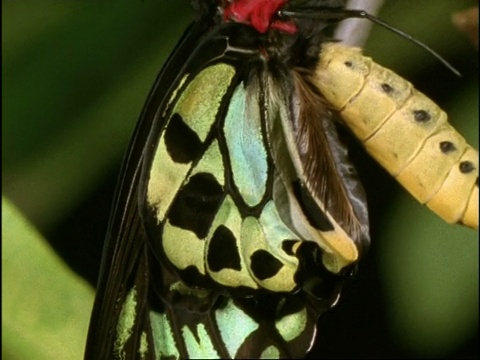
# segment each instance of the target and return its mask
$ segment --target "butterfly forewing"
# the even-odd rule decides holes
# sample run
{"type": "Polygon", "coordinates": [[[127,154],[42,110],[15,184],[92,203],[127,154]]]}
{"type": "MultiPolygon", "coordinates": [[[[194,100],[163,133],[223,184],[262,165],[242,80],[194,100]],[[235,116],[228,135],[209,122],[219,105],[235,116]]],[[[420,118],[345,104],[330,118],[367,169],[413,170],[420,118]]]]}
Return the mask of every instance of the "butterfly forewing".
{"type": "Polygon", "coordinates": [[[332,126],[327,124],[330,114],[320,96],[302,75],[295,75],[292,64],[301,65],[302,57],[284,62],[282,58],[296,40],[272,39],[240,23],[210,24],[214,16],[207,21],[199,20],[186,34],[160,74],[145,107],[125,159],[108,236],[101,278],[87,346],[86,359],[222,358],[279,358],[304,356],[313,343],[318,316],[336,302],[342,283],[359,257],[359,249],[368,243],[368,224],[364,195],[332,126]],[[304,125],[309,121],[318,121],[318,126],[304,125]]]}
{"type": "MultiPolygon", "coordinates": [[[[118,182],[103,253],[102,262],[96,296],[90,324],[85,355],[85,359],[108,359],[113,357],[113,345],[115,340],[120,311],[128,293],[137,282],[144,290],[148,285],[148,267],[145,229],[140,214],[138,192],[144,185],[139,182],[142,169],[146,139],[152,132],[154,124],[160,124],[165,120],[158,116],[158,110],[165,106],[167,95],[175,85],[182,70],[183,62],[179,62],[177,58],[187,58],[204,31],[206,24],[202,22],[197,22],[186,32],[159,75],[151,92],[135,129],[127,152],[124,159],[118,182]],[[136,273],[145,275],[143,279],[136,277],[136,273]]],[[[146,299],[147,292],[143,292],[139,297],[146,299]]]]}

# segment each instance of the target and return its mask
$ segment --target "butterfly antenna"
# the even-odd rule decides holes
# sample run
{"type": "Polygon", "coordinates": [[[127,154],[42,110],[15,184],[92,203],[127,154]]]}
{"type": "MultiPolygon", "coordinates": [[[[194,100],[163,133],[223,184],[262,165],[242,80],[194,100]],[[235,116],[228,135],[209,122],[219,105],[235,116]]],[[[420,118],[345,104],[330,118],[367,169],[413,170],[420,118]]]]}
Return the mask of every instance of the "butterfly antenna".
{"type": "Polygon", "coordinates": [[[461,78],[461,73],[456,69],[446,60],[440,55],[427,45],[419,40],[418,40],[411,35],[401,30],[394,27],[374,16],[364,11],[354,10],[347,10],[347,11],[357,15],[353,17],[365,18],[372,22],[377,24],[394,33],[410,41],[416,45],[423,49],[429,53],[439,61],[457,76],[461,78]]]}
{"type": "Polygon", "coordinates": [[[410,41],[423,49],[433,56],[458,77],[462,77],[460,72],[455,68],[441,56],[428,46],[419,40],[418,40],[411,35],[394,27],[363,10],[358,10],[338,8],[333,8],[326,11],[319,11],[312,8],[303,8],[291,10],[287,9],[279,11],[279,15],[294,18],[306,18],[323,20],[327,22],[336,22],[350,18],[357,18],[366,19],[410,41]]]}

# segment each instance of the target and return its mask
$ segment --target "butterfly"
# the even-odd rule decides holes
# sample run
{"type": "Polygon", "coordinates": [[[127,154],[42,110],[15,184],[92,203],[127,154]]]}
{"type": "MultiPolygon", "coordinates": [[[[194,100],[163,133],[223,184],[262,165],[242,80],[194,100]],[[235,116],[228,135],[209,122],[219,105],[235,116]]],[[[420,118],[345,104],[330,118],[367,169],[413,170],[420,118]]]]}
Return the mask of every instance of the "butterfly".
{"type": "Polygon", "coordinates": [[[85,359],[231,358],[302,358],[314,344],[317,318],[337,303],[344,282],[350,278],[370,242],[367,205],[364,191],[344,145],[338,137],[334,120],[338,110],[323,93],[317,79],[320,51],[333,41],[328,35],[328,25],[347,17],[360,15],[346,10],[341,1],[259,0],[195,0],[193,4],[197,18],[187,30],[160,73],[147,100],[124,159],[108,230],[98,288],[89,331],[85,359]]]}

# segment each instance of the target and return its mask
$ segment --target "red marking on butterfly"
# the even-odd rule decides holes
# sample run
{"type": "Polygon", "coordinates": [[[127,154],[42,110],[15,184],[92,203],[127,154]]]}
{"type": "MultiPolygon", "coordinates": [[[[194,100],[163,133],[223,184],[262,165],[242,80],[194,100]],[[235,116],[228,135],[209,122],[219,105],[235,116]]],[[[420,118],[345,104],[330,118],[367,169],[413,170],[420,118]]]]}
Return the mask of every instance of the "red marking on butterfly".
{"type": "Polygon", "coordinates": [[[226,7],[223,14],[225,21],[232,20],[241,23],[249,24],[259,32],[264,33],[270,30],[277,30],[288,33],[293,34],[297,32],[297,26],[291,21],[282,21],[274,18],[277,12],[288,0],[236,0],[226,7]]]}

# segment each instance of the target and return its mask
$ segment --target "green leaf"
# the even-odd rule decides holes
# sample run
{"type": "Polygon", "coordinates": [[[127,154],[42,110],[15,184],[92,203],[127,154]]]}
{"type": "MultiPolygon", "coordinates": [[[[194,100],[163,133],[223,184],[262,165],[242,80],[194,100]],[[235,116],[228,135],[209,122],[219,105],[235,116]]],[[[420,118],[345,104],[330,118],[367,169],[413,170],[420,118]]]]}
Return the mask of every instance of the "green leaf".
{"type": "Polygon", "coordinates": [[[2,202],[2,343],[2,359],[82,359],[91,309],[93,302],[93,290],[60,259],[37,231],[4,196],[2,202]]]}

